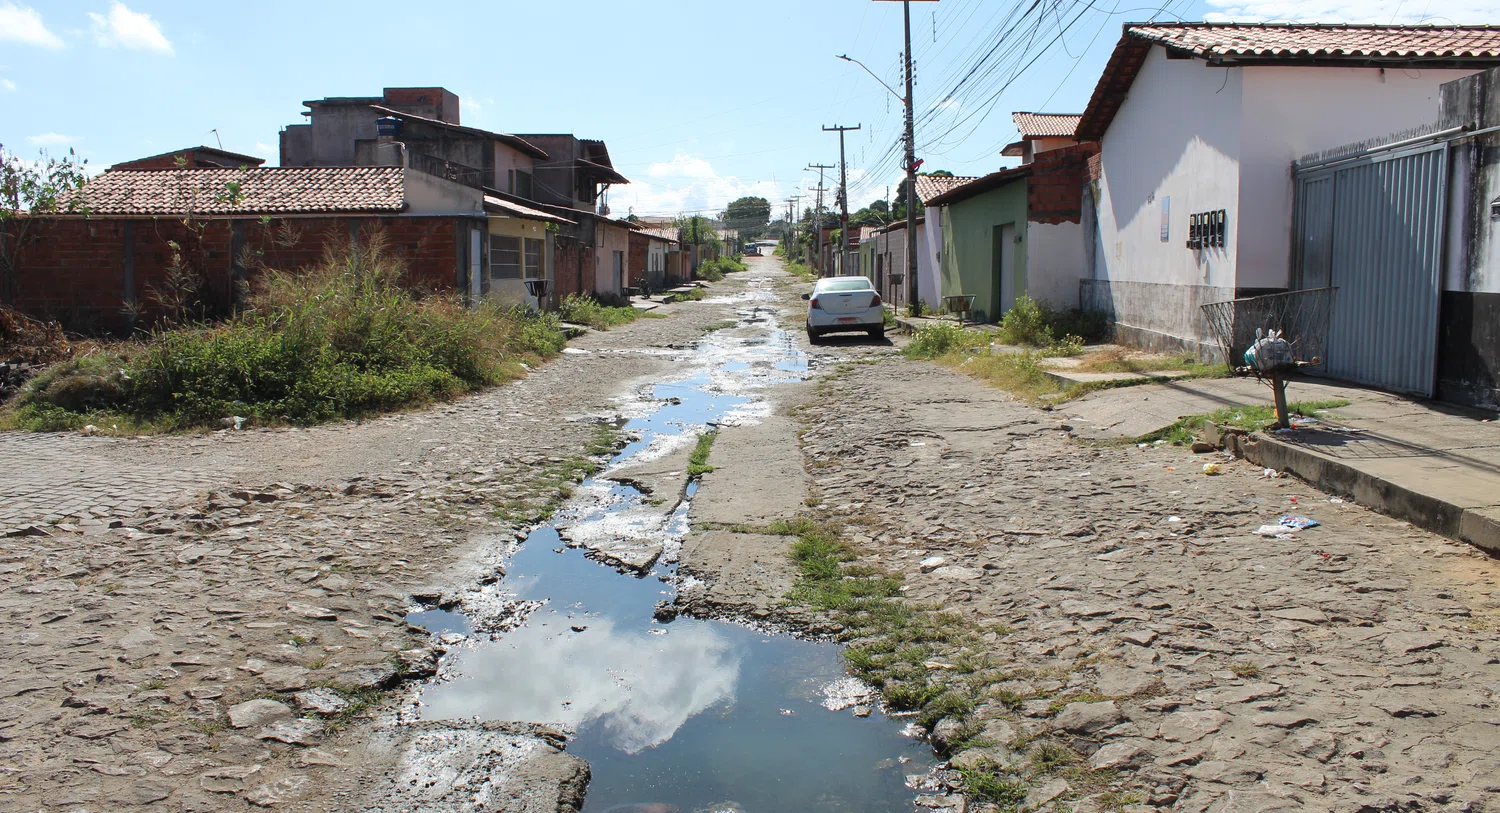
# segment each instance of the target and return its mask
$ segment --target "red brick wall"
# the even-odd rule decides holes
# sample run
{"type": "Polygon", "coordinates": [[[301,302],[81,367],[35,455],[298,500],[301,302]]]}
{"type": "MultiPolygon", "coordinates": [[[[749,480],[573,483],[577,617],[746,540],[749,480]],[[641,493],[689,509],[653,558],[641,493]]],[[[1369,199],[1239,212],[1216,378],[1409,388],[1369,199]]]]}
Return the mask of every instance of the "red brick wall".
{"type": "Polygon", "coordinates": [[[1056,224],[1065,222],[1080,223],[1082,211],[1082,189],[1089,176],[1089,159],[1099,148],[1094,141],[1038,154],[1031,165],[1032,172],[1028,180],[1028,219],[1033,222],[1056,224]]]}
{"type": "MultiPolygon", "coordinates": [[[[216,305],[228,306],[231,291],[233,223],[222,220],[208,221],[200,234],[174,219],[141,220],[57,219],[32,224],[14,285],[16,307],[29,314],[61,320],[72,329],[87,332],[127,328],[125,262],[127,228],[133,229],[134,291],[142,315],[148,322],[160,313],[159,303],[173,254],[169,241],[177,241],[204,272],[216,305]]],[[[348,244],[352,232],[367,240],[374,232],[383,232],[391,253],[406,260],[410,285],[420,292],[454,290],[458,284],[460,220],[452,218],[337,217],[275,220],[266,225],[254,220],[241,221],[247,274],[251,281],[259,268],[294,270],[319,263],[330,249],[348,244]]]]}
{"type": "Polygon", "coordinates": [[[556,234],[554,254],[554,283],[553,288],[558,302],[572,294],[581,294],[591,289],[591,285],[586,287],[583,261],[585,257],[589,258],[588,270],[591,278],[593,252],[584,250],[583,244],[579,240],[556,234]]]}
{"type": "Polygon", "coordinates": [[[650,239],[643,234],[632,231],[629,235],[629,248],[627,260],[627,287],[640,287],[645,280],[650,239]]]}

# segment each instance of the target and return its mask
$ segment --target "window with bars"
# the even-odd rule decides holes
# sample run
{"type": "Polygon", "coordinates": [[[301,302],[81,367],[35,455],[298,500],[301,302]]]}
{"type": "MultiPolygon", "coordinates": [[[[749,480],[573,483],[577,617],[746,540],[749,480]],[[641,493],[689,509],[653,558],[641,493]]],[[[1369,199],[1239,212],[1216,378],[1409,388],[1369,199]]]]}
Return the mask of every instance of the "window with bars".
{"type": "Polygon", "coordinates": [[[544,251],[543,241],[539,239],[524,239],[524,279],[539,279],[544,276],[542,267],[544,251]]]}
{"type": "Polygon", "coordinates": [[[490,277],[495,280],[508,279],[522,279],[522,240],[518,237],[502,235],[490,235],[490,277]]]}

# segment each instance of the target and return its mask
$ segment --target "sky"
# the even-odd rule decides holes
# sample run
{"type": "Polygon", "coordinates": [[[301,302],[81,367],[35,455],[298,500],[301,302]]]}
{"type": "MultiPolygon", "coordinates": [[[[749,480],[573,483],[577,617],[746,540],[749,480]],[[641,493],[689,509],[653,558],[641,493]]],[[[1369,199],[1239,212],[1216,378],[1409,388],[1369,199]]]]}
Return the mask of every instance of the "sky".
{"type": "MultiPolygon", "coordinates": [[[[429,14],[407,2],[202,2],[198,0],[0,0],[0,146],[23,157],[73,150],[98,171],[116,162],[201,144],[262,157],[276,165],[279,128],[302,121],[302,101],[330,96],[378,96],[386,86],[443,86],[461,97],[463,124],[503,132],[565,132],[606,141],[615,166],[632,182],[609,190],[616,215],[712,214],[744,194],[767,197],[779,213],[784,200],[818,185],[807,164],[838,164],[838,137],[823,126],[862,126],[845,135],[852,209],[886,195],[900,182],[901,103],[858,65],[835,58],[845,53],[900,91],[901,4],[866,0],[760,0],[750,3],[484,0],[429,14]]],[[[1500,22],[1500,0],[1044,0],[1053,12],[1000,40],[1013,0],[942,0],[911,3],[921,168],[978,176],[1013,163],[998,152],[1016,136],[1011,111],[1081,113],[1125,22],[1148,20],[1297,20],[1396,23],[1500,22]]]]}

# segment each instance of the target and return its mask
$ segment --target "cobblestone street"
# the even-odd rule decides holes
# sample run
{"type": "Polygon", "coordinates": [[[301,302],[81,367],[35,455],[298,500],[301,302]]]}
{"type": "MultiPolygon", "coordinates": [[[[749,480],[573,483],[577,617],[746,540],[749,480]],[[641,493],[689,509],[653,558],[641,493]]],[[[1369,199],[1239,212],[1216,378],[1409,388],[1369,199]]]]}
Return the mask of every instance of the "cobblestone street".
{"type": "MultiPolygon", "coordinates": [[[[570,351],[526,379],[444,405],[355,424],[131,439],[60,434],[0,435],[0,610],[8,622],[0,637],[0,808],[7,810],[369,810],[371,789],[412,786],[382,732],[408,681],[433,675],[446,640],[406,625],[413,605],[450,606],[453,594],[505,576],[485,552],[522,537],[550,511],[631,398],[682,361],[685,348],[736,315],[736,295],[757,284],[811,361],[809,382],[778,385],[763,422],[723,430],[691,519],[709,529],[686,542],[684,560],[711,599],[684,609],[772,622],[804,614],[781,599],[795,577],[786,537],[734,532],[807,513],[840,521],[860,563],[901,574],[907,601],[937,605],[976,624],[1003,679],[986,688],[972,725],[984,729],[984,742],[953,756],[952,765],[1035,763],[1038,741],[1067,748],[1049,758],[1069,767],[1030,789],[1027,810],[1483,810],[1500,798],[1500,565],[1470,548],[1242,463],[1174,448],[1077,440],[1064,420],[953,371],[901,357],[891,345],[839,338],[811,348],[799,333],[803,286],[764,258],[713,288],[709,300],[663,306],[663,315],[571,341],[570,351]],[[1304,531],[1255,534],[1288,514],[1319,521],[1304,531]]],[[[529,729],[521,749],[556,755],[567,734],[529,729]]],[[[480,801],[457,810],[540,810],[518,800],[480,801]]],[[[936,803],[955,811],[987,810],[955,789],[936,803]]],[[[686,479],[676,458],[634,478],[686,479]]]]}
{"type": "MultiPolygon", "coordinates": [[[[1025,760],[1025,742],[1052,736],[1135,801],[1184,811],[1489,809],[1500,790],[1500,646],[1494,634],[1500,614],[1500,565],[1469,547],[1326,496],[1289,477],[1269,479],[1249,464],[1225,462],[1222,476],[1204,475],[1206,457],[1170,447],[1100,446],[1074,441],[1059,417],[1021,405],[962,375],[921,363],[890,358],[875,365],[851,365],[824,383],[819,399],[801,412],[804,453],[825,509],[858,531],[863,562],[903,572],[910,598],[963,614],[990,629],[991,654],[1011,678],[991,687],[978,714],[995,746],[956,756],[954,762],[1025,760]],[[1253,533],[1289,513],[1317,519],[1322,525],[1278,538],[1253,533]]],[[[1065,778],[1034,791],[1033,802],[1067,793],[1065,778]]]]}

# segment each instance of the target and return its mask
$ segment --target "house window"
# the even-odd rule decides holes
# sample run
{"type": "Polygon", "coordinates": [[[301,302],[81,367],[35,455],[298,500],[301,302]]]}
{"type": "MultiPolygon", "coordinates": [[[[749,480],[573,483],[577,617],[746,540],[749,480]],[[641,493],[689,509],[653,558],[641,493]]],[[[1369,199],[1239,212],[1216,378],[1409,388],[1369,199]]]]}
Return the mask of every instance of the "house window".
{"type": "Polygon", "coordinates": [[[525,239],[524,244],[524,273],[526,279],[539,279],[543,277],[542,269],[543,247],[543,241],[539,239],[525,239]]]}
{"type": "Polygon", "coordinates": [[[490,275],[493,280],[522,278],[522,238],[503,235],[490,235],[490,275]]]}
{"type": "Polygon", "coordinates": [[[579,200],[591,203],[595,200],[595,185],[590,177],[580,177],[578,187],[578,196],[579,200]]]}
{"type": "Polygon", "coordinates": [[[532,173],[521,170],[514,170],[515,180],[513,194],[525,198],[529,200],[534,199],[533,178],[532,173]]]}

